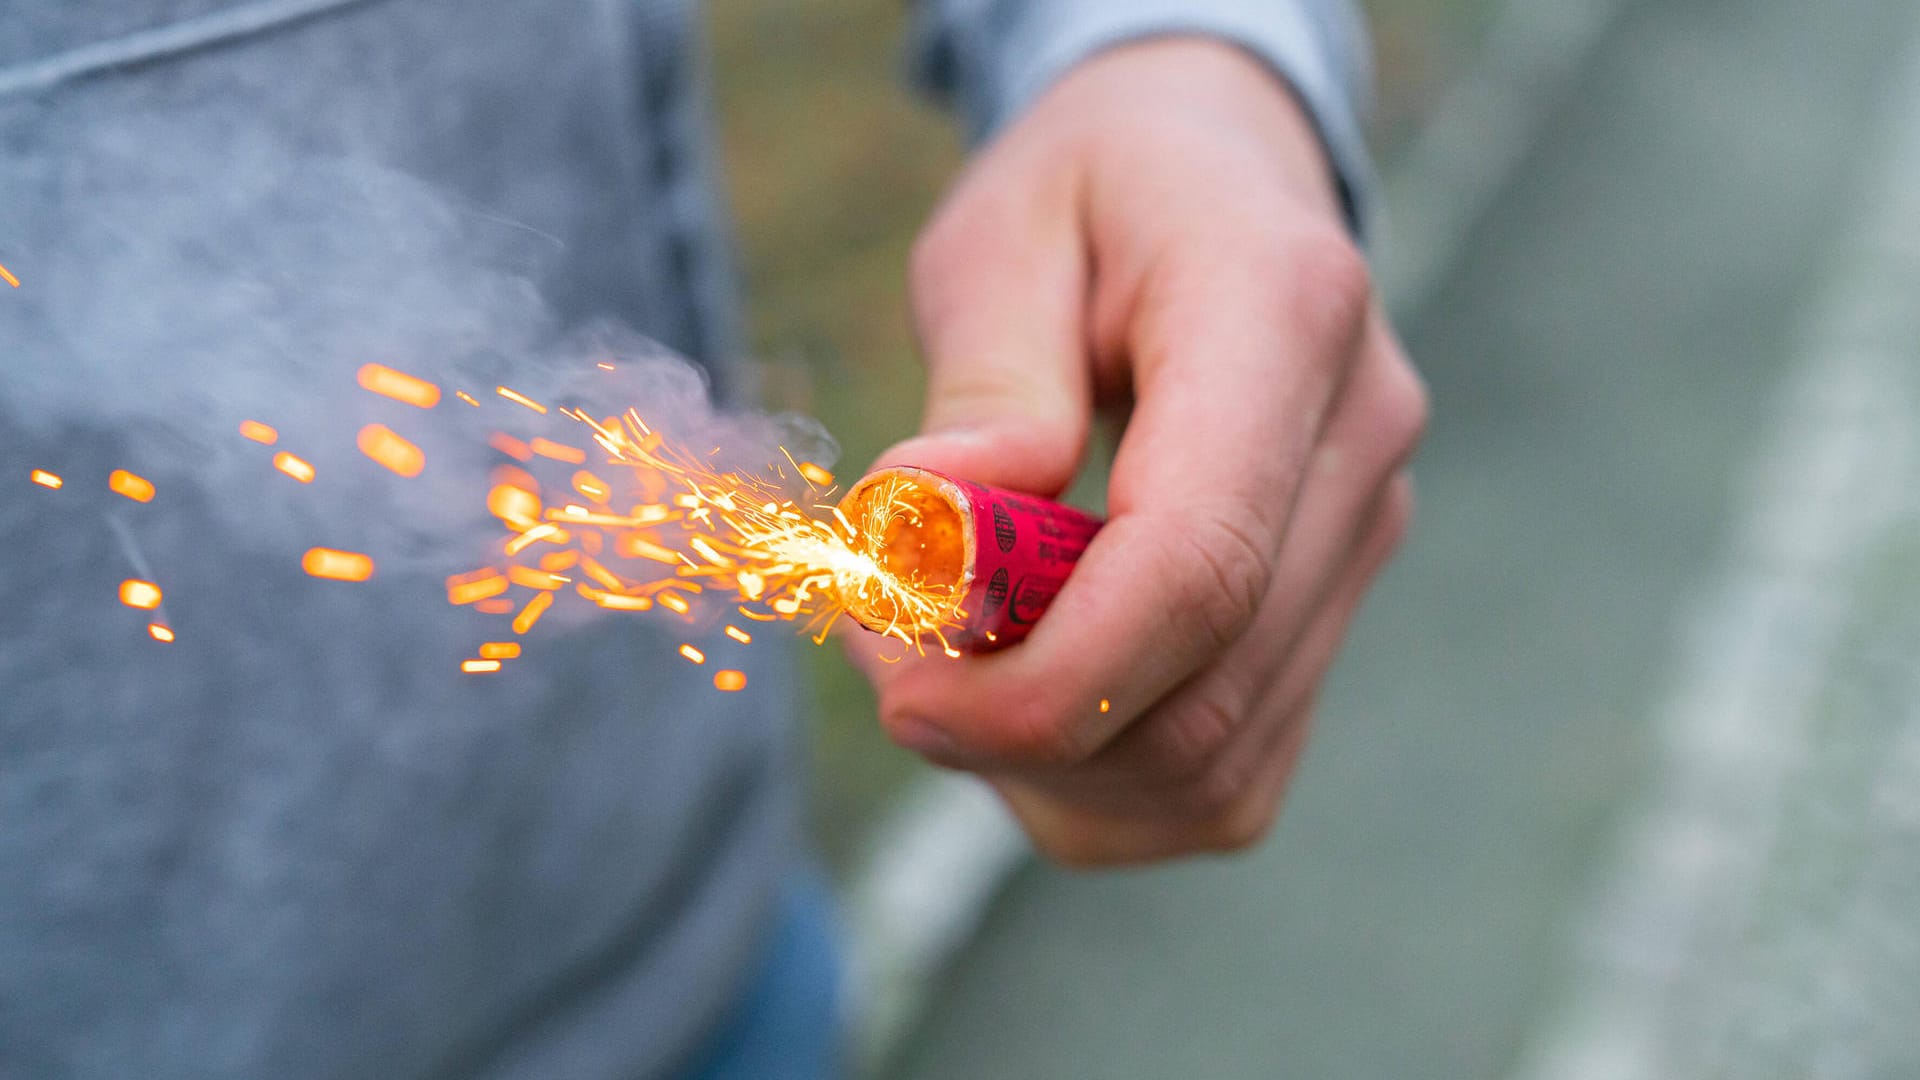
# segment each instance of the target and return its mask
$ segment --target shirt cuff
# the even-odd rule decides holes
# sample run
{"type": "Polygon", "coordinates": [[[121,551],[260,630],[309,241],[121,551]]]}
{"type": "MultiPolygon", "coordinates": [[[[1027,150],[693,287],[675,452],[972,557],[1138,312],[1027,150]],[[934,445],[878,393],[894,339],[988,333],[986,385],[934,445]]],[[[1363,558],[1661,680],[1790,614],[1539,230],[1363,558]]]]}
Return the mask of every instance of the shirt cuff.
{"type": "Polygon", "coordinates": [[[1134,0],[937,0],[924,5],[914,44],[914,71],[918,81],[960,108],[975,138],[986,138],[1024,110],[1071,67],[1105,49],[1146,38],[1179,34],[1211,36],[1237,45],[1267,65],[1299,98],[1317,129],[1332,166],[1349,225],[1357,237],[1365,238],[1375,195],[1373,167],[1363,137],[1361,119],[1370,72],[1363,24],[1345,0],[1134,0]]]}

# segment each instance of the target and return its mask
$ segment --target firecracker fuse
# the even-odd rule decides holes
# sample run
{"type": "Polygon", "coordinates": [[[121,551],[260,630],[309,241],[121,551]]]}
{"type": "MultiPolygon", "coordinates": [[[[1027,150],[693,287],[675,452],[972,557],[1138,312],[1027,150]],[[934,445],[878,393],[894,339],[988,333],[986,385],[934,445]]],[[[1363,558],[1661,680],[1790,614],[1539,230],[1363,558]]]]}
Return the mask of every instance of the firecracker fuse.
{"type": "Polygon", "coordinates": [[[896,578],[914,581],[952,597],[950,607],[933,626],[903,625],[900,612],[881,594],[866,599],[846,598],[849,614],[865,628],[884,634],[901,628],[918,635],[944,624],[947,643],[956,650],[979,653],[1004,648],[1025,638],[1049,605],[1104,522],[1064,504],[994,488],[913,466],[881,469],[860,480],[839,503],[843,516],[854,521],[873,521],[876,504],[890,508],[881,535],[864,537],[872,555],[896,578]]]}

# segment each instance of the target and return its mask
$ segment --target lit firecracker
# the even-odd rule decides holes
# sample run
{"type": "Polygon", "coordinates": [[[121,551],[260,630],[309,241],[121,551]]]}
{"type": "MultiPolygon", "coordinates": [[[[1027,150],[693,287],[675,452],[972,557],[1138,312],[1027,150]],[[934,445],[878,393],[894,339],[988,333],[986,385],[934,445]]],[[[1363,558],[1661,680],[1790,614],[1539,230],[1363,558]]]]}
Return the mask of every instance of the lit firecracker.
{"type": "MultiPolygon", "coordinates": [[[[784,494],[795,477],[776,463],[772,479],[716,469],[701,455],[674,445],[633,411],[600,421],[581,410],[560,408],[557,414],[584,425],[606,460],[573,473],[561,506],[548,505],[549,491],[517,464],[498,467],[485,503],[509,532],[500,550],[509,561],[455,576],[447,581],[450,602],[471,605],[518,586],[539,591],[513,625],[522,635],[563,587],[605,610],[670,612],[690,621],[698,604],[724,602],[748,620],[798,622],[819,641],[843,612],[860,625],[924,652],[929,644],[952,656],[1009,646],[1026,636],[1102,523],[1067,507],[912,468],[887,469],[866,478],[835,504],[832,475],[814,463],[786,460],[805,487],[809,506],[784,494]]],[[[567,443],[495,434],[490,444],[520,464],[539,457],[574,465],[586,464],[587,453],[567,443]]],[[[544,414],[546,406],[503,386],[499,396],[544,414]]],[[[715,685],[724,690],[744,687],[744,678],[721,671],[715,685]]],[[[689,643],[678,651],[693,664],[705,663],[707,655],[689,643]]],[[[748,645],[751,634],[728,624],[725,636],[748,645]]]]}

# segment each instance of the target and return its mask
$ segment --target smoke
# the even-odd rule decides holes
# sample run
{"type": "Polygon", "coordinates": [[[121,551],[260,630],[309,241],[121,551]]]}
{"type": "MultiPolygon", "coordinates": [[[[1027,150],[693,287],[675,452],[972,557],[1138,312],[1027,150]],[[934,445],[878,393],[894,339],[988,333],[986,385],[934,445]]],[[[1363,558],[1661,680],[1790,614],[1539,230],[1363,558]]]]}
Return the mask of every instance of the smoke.
{"type": "Polygon", "coordinates": [[[18,427],[35,443],[113,432],[131,469],[169,486],[188,483],[209,493],[215,528],[258,547],[357,546],[386,561],[468,554],[497,529],[482,509],[488,469],[500,459],[485,447],[494,430],[588,445],[585,429],[552,413],[541,417],[494,394],[504,384],[551,406],[576,405],[599,417],[637,408],[653,425],[742,469],[780,460],[779,447],[825,462],[835,453],[830,438],[802,418],[716,412],[702,371],[636,332],[607,323],[563,328],[541,295],[539,283],[566,253],[558,240],[362,159],[294,153],[262,136],[195,137],[217,118],[186,113],[167,118],[129,117],[73,133],[57,162],[23,162],[16,172],[31,220],[8,220],[35,252],[27,282],[0,299],[0,423],[18,427]],[[396,478],[356,452],[355,433],[368,423],[385,423],[426,450],[428,469],[417,479],[396,478]],[[354,373],[372,361],[437,382],[446,396],[428,413],[360,390],[354,373]],[[271,451],[236,434],[247,418],[279,428],[279,447],[313,462],[318,478],[304,487],[271,470],[271,451]],[[482,402],[477,409],[453,396],[458,389],[482,402]]]}

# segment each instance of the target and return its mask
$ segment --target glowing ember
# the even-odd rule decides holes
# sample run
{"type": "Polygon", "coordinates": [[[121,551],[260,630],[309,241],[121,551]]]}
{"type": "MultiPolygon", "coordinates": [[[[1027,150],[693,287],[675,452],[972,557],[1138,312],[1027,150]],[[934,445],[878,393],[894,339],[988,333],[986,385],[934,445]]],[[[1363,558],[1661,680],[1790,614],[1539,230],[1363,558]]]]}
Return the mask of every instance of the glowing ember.
{"type": "Polygon", "coordinates": [[[20,287],[20,281],[4,266],[0,264],[0,280],[4,280],[12,287],[16,288],[20,287]]]}
{"type": "Polygon", "coordinates": [[[521,462],[531,461],[534,452],[525,442],[504,433],[496,433],[489,438],[489,445],[500,452],[521,462]]]}
{"type": "Polygon", "coordinates": [[[276,469],[302,483],[311,483],[315,476],[314,467],[304,460],[290,453],[282,451],[274,456],[273,465],[276,469]]]}
{"type": "Polygon", "coordinates": [[[479,652],[480,657],[484,659],[499,660],[518,658],[521,654],[521,644],[514,642],[489,642],[481,645],[479,652]]]}
{"type": "Polygon", "coordinates": [[[356,443],[363,454],[400,476],[411,478],[419,475],[425,464],[424,453],[418,446],[383,425],[369,424],[360,430],[356,443]]]}
{"type": "Polygon", "coordinates": [[[547,407],[505,386],[498,386],[496,390],[499,396],[514,402],[543,415],[549,411],[547,407]]]}
{"type": "Polygon", "coordinates": [[[246,420],[241,423],[239,430],[243,437],[264,445],[273,445],[278,442],[279,435],[278,430],[266,424],[251,420],[246,420]]]}
{"type": "Polygon", "coordinates": [[[154,640],[164,643],[172,643],[177,639],[174,632],[171,628],[159,623],[150,623],[148,627],[149,634],[154,640]]]}
{"type": "Polygon", "coordinates": [[[703,664],[707,658],[701,650],[690,644],[682,644],[678,651],[680,655],[695,664],[703,664]]]}
{"type": "Polygon", "coordinates": [[[516,634],[524,635],[530,631],[553,602],[554,594],[550,592],[543,592],[535,595],[515,617],[511,625],[516,634]]]}
{"type": "Polygon", "coordinates": [[[373,559],[366,554],[316,547],[305,552],[302,561],[302,569],[311,576],[323,579],[352,582],[364,582],[373,576],[375,567],[373,559]]]}
{"type": "Polygon", "coordinates": [[[474,603],[506,593],[511,585],[506,577],[489,568],[466,575],[456,575],[447,579],[448,601],[456,606],[474,603]]]}
{"type": "Polygon", "coordinates": [[[502,670],[502,662],[496,659],[471,659],[462,662],[461,669],[464,673],[493,673],[502,670]]]}
{"type": "Polygon", "coordinates": [[[512,613],[515,606],[511,600],[502,598],[480,600],[472,606],[478,611],[484,614],[495,615],[503,615],[512,613]]]}
{"type": "Polygon", "coordinates": [[[457,398],[466,403],[474,407],[479,407],[480,402],[470,394],[463,390],[455,391],[457,398]]]}
{"type": "Polygon", "coordinates": [[[554,460],[577,465],[585,463],[586,455],[583,449],[537,437],[528,444],[533,453],[554,460]]]}
{"type": "Polygon", "coordinates": [[[360,386],[368,391],[427,410],[437,405],[442,392],[437,385],[379,364],[369,363],[359,368],[358,381],[360,386]]]}
{"type": "Polygon", "coordinates": [[[158,608],[162,601],[162,590],[151,582],[135,579],[129,579],[122,582],[119,588],[119,599],[125,606],[141,610],[153,610],[158,608]]]}
{"type": "Polygon", "coordinates": [[[1111,704],[1110,700],[1102,698],[1099,704],[1099,709],[1100,713],[1104,714],[1109,712],[1111,708],[1111,704]]]}
{"type": "Polygon", "coordinates": [[[716,689],[725,692],[736,692],[744,689],[747,684],[747,678],[744,672],[732,669],[724,669],[715,672],[714,679],[714,685],[716,689]]]}
{"type": "Polygon", "coordinates": [[[749,633],[735,626],[730,625],[725,628],[725,635],[734,640],[743,644],[750,644],[752,639],[749,633]]]}
{"type": "Polygon", "coordinates": [[[56,474],[43,470],[36,469],[31,471],[30,476],[31,483],[53,490],[57,490],[64,486],[64,480],[56,474]]]}
{"type": "Polygon", "coordinates": [[[151,501],[155,495],[155,487],[149,480],[124,470],[116,470],[109,475],[109,490],[137,502],[145,503],[151,501]]]}
{"type": "Polygon", "coordinates": [[[800,462],[797,467],[801,474],[809,483],[821,488],[831,488],[834,484],[835,477],[831,472],[812,462],[800,462]]]}

